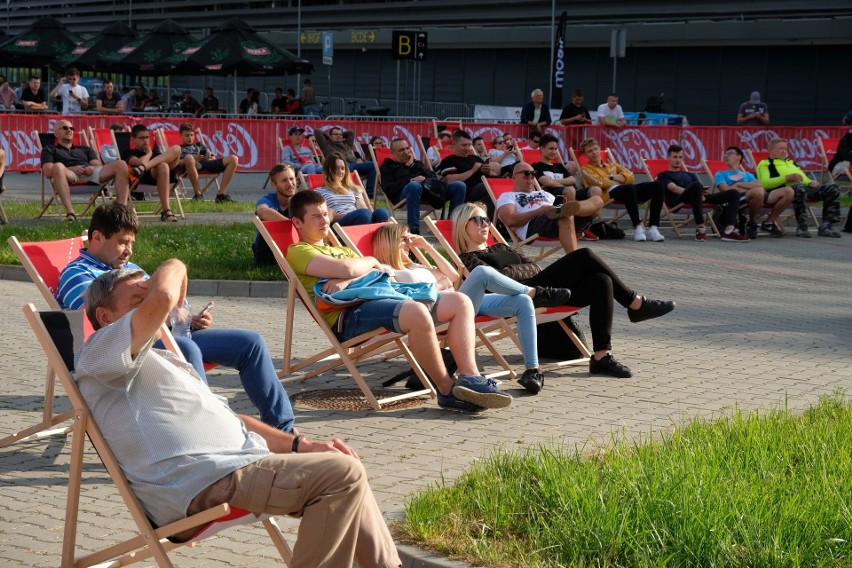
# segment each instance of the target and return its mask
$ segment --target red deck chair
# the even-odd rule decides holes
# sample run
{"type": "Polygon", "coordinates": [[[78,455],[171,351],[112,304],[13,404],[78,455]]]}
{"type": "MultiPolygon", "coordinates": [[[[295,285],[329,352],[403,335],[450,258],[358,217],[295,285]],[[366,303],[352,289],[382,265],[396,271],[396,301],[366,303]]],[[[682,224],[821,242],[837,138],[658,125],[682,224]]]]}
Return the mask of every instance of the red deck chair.
{"type": "MultiPolygon", "coordinates": [[[[376,173],[376,189],[373,193],[377,201],[380,193],[383,195],[389,211],[392,215],[397,210],[405,208],[406,200],[402,199],[394,204],[382,190],[381,183],[381,164],[387,159],[392,159],[392,153],[390,148],[376,148],[370,147],[370,156],[373,162],[376,173]]],[[[420,212],[421,218],[434,212],[436,210],[425,202],[421,202],[420,207],[420,212]]],[[[431,169],[428,159],[421,161],[425,166],[431,169]]]]}
{"type": "Polygon", "coordinates": [[[291,551],[274,519],[266,515],[258,517],[244,510],[231,508],[226,503],[159,528],[152,525],[87,405],[71,375],[75,351],[86,335],[83,322],[87,320],[81,310],[38,312],[33,305],[24,306],[25,315],[47,357],[50,368],[54,368],[74,408],[68,412],[74,419],[62,552],[62,566],[90,566],[97,565],[124,566],[152,557],[159,567],[173,567],[167,553],[172,549],[193,544],[233,525],[262,522],[285,564],[289,565],[292,559],[291,551]],[[86,436],[94,447],[98,456],[115,484],[136,526],[137,535],[127,540],[81,557],[76,558],[80,493],[84,465],[86,436]],[[194,535],[187,542],[177,542],[172,538],[195,527],[194,535]]]}
{"type": "MultiPolygon", "coordinates": [[[[161,149],[167,148],[176,145],[180,146],[183,142],[180,136],[180,130],[166,130],[160,127],[156,132],[161,149]]],[[[206,178],[206,182],[199,184],[202,190],[202,196],[211,186],[215,184],[217,192],[220,186],[219,179],[224,172],[214,173],[199,171],[199,183],[201,178],[206,178]]],[[[180,190],[184,199],[189,195],[194,194],[194,190],[190,184],[185,170],[180,169],[177,176],[180,184],[180,190]]],[[[196,140],[200,142],[200,131],[196,131],[196,140]]]]}
{"type": "MultiPolygon", "coordinates": [[[[584,357],[580,358],[556,362],[543,368],[551,368],[569,365],[587,363],[592,353],[572,330],[564,323],[564,319],[572,314],[579,312],[581,308],[570,306],[560,306],[549,308],[537,308],[536,313],[536,319],[537,325],[550,322],[557,321],[564,332],[584,357]]],[[[461,274],[467,274],[468,272],[453,245],[452,228],[452,220],[446,220],[434,221],[430,219],[425,219],[426,225],[435,236],[461,274]]],[[[496,242],[505,244],[504,239],[492,224],[488,244],[492,245],[496,242]]],[[[513,339],[520,350],[520,343],[516,335],[513,339]]]]}
{"type": "MultiPolygon", "coordinates": [[[[101,184],[93,182],[78,182],[70,185],[71,195],[88,195],[85,208],[80,215],[85,215],[95,204],[99,198],[106,202],[105,193],[109,193],[110,182],[101,184]]],[[[53,182],[46,177],[40,167],[41,177],[41,209],[37,218],[44,217],[48,208],[54,203],[59,204],[58,196],[53,188],[53,182]],[[50,183],[51,191],[50,197],[46,197],[46,181],[50,183]]],[[[54,145],[54,133],[44,133],[33,131],[32,136],[39,153],[47,146],[54,145]]],[[[73,145],[89,146],[89,141],[85,138],[84,130],[74,132],[73,145]]],[[[60,214],[50,214],[49,216],[63,216],[60,214]]]]}
{"type": "MultiPolygon", "coordinates": [[[[685,203],[678,204],[670,208],[664,201],[663,206],[663,211],[677,237],[681,239],[680,229],[686,226],[692,218],[692,212],[691,207],[687,207],[685,203]],[[675,220],[674,214],[681,214],[685,215],[684,220],[679,222],[675,220]]],[[[642,162],[644,171],[650,180],[656,180],[659,175],[663,172],[669,170],[669,164],[667,160],[663,159],[648,159],[640,158],[642,162]]],[[[705,223],[709,226],[712,234],[718,237],[722,237],[712,217],[712,213],[716,205],[704,203],[703,206],[705,223]]]]}
{"type": "MultiPolygon", "coordinates": [[[[769,159],[769,151],[753,151],[747,148],[745,152],[750,158],[752,165],[752,171],[756,174],[757,165],[761,162],[769,159]]],[[[817,202],[811,199],[806,199],[805,207],[813,223],[818,227],[820,223],[810,205],[817,202]]],[[[783,222],[787,220],[795,218],[795,212],[792,215],[784,217],[783,220],[779,217],[779,221],[783,222]]]]}
{"type": "Polygon", "coordinates": [[[380,410],[382,405],[399,400],[425,395],[436,396],[431,385],[405,343],[406,335],[389,332],[381,328],[358,336],[342,343],[338,340],[312,300],[309,294],[286,259],[285,252],[291,244],[298,242],[298,235],[290,220],[262,221],[255,216],[254,224],[269,246],[288,282],[287,305],[286,311],[283,365],[279,375],[283,382],[303,381],[337,367],[344,366],[358,386],[373,410],[380,410]],[[395,349],[403,354],[423,384],[424,389],[395,396],[377,398],[368,386],[365,378],[356,366],[356,362],[395,349]],[[300,302],[324,334],[330,346],[299,361],[294,361],[292,357],[292,346],[295,324],[295,305],[300,302]],[[304,375],[293,377],[289,375],[306,370],[304,375]]]}
{"type": "MultiPolygon", "coordinates": [[[[493,342],[505,337],[516,339],[509,327],[512,321],[486,316],[475,316],[477,338],[481,345],[485,346],[503,369],[504,372],[488,375],[494,377],[508,374],[513,380],[517,376],[495,346],[493,342]]],[[[354,250],[361,256],[373,256],[372,239],[378,229],[384,223],[376,223],[343,227],[338,224],[333,225],[336,234],[340,236],[342,244],[354,250]]],[[[419,249],[414,249],[414,253],[420,263],[427,266],[434,266],[423,254],[419,249]]],[[[430,255],[439,253],[433,250],[427,251],[430,255]]]]}
{"type": "MultiPolygon", "coordinates": [[[[129,155],[129,151],[133,148],[132,140],[129,132],[117,132],[111,131],[113,142],[118,150],[121,157],[126,161],[129,155]]],[[[168,189],[170,200],[174,199],[181,219],[185,219],[185,215],[182,205],[180,191],[181,193],[182,184],[178,178],[168,189]]],[[[156,185],[141,184],[140,180],[138,179],[130,185],[130,191],[141,191],[158,195],[156,185]]],[[[143,212],[136,212],[141,216],[159,215],[161,208],[159,201],[157,206],[151,213],[143,212]]],[[[155,131],[151,131],[152,140],[151,144],[159,144],[159,140],[155,131]]],[[[165,148],[161,147],[161,151],[165,148]]]]}
{"type": "MultiPolygon", "coordinates": [[[[564,250],[558,238],[540,236],[536,233],[528,236],[523,240],[518,236],[513,228],[506,226],[513,244],[517,248],[524,246],[528,246],[538,249],[538,253],[534,260],[539,261],[546,257],[564,250]]],[[[515,180],[507,178],[487,178],[483,176],[483,182],[494,204],[496,204],[498,199],[504,194],[514,191],[513,185],[515,180]]],[[[498,212],[495,208],[494,218],[491,223],[496,223],[498,216],[498,212]]]]}
{"type": "Polygon", "coordinates": [[[822,171],[821,180],[823,179],[826,172],[832,182],[843,181],[845,175],[845,181],[852,182],[852,168],[848,167],[840,171],[835,175],[828,169],[829,163],[834,157],[841,139],[839,138],[818,138],[818,147],[821,153],[822,165],[822,171]]]}

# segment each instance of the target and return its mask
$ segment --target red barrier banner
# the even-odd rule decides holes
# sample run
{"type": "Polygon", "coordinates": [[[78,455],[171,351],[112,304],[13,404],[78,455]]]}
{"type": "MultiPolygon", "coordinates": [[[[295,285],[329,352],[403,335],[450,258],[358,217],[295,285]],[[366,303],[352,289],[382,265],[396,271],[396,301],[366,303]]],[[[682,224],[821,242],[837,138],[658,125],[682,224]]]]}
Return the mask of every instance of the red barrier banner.
{"type": "MultiPolygon", "coordinates": [[[[642,171],[640,158],[652,159],[665,158],[667,146],[676,143],[683,147],[686,164],[690,169],[699,170],[701,158],[722,159],[726,146],[733,145],[756,151],[765,151],[770,140],[777,137],[788,138],[790,154],[805,170],[820,171],[822,164],[817,139],[823,137],[839,137],[848,131],[848,127],[754,127],[650,126],[618,128],[597,126],[581,126],[573,127],[551,126],[545,131],[558,137],[565,158],[569,146],[576,150],[583,139],[594,136],[604,148],[609,148],[619,162],[634,171],[642,171]]],[[[116,121],[129,125],[140,122],[151,128],[178,129],[181,124],[187,122],[201,129],[203,143],[216,155],[235,155],[240,158],[240,171],[265,172],[281,159],[278,139],[287,137],[287,130],[294,125],[304,128],[309,135],[316,127],[325,130],[334,126],[357,132],[359,141],[367,141],[370,136],[380,136],[388,145],[393,138],[405,138],[415,150],[417,158],[424,161],[415,138],[434,135],[433,124],[428,122],[340,121],[333,122],[234,118],[152,117],[89,115],[68,117],[78,130],[88,127],[105,128],[116,121]]],[[[6,151],[8,171],[39,170],[40,157],[33,136],[33,131],[52,132],[58,115],[3,113],[0,131],[0,146],[6,151]]],[[[528,127],[518,124],[488,124],[468,123],[463,126],[473,137],[481,136],[487,141],[508,131],[521,140],[528,135],[528,127]]]]}

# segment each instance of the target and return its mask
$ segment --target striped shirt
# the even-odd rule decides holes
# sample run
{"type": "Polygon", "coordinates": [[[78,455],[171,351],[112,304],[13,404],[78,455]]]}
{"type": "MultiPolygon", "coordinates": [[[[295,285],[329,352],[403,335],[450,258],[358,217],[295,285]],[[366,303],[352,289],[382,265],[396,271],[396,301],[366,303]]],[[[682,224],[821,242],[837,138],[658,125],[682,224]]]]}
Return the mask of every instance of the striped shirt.
{"type": "Polygon", "coordinates": [[[356,209],[356,202],[362,199],[360,192],[352,190],[343,195],[336,193],[325,187],[320,187],[315,190],[325,198],[329,209],[338,215],[344,215],[356,209]]]}
{"type": "MultiPolygon", "coordinates": [[[[61,272],[55,296],[60,305],[64,309],[81,309],[84,304],[85,292],[93,280],[102,274],[113,270],[113,268],[89,254],[86,248],[82,248],[79,257],[67,265],[61,272]]],[[[134,269],[142,269],[137,265],[128,261],[123,268],[134,269]]]]}

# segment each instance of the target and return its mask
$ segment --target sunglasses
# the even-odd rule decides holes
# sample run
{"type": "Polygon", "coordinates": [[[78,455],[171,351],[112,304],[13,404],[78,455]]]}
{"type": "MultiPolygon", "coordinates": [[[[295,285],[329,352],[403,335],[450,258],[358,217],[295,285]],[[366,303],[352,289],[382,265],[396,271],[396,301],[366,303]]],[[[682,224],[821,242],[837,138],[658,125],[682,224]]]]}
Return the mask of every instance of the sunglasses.
{"type": "Polygon", "coordinates": [[[68,126],[64,125],[60,127],[63,130],[69,131],[73,131],[76,129],[72,126],[68,126]]]}
{"type": "Polygon", "coordinates": [[[470,221],[473,221],[478,227],[482,227],[490,225],[491,221],[487,217],[483,216],[474,216],[470,218],[470,221]]]}
{"type": "Polygon", "coordinates": [[[522,175],[527,178],[535,176],[535,172],[530,170],[523,170],[525,171],[520,171],[515,174],[516,175],[522,175]]]}
{"type": "Polygon", "coordinates": [[[498,140],[493,143],[496,145],[500,145],[505,144],[505,141],[501,140],[498,140]]]}

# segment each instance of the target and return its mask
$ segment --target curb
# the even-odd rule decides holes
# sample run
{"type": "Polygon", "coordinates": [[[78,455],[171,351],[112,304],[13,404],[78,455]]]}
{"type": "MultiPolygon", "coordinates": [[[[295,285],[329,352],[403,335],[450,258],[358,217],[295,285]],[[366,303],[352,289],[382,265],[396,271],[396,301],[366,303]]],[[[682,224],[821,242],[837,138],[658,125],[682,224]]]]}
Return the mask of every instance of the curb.
{"type": "MultiPolygon", "coordinates": [[[[287,283],[283,281],[245,281],[196,279],[189,282],[188,293],[191,295],[217,297],[217,296],[240,297],[269,298],[284,298],[287,292],[287,283]]],[[[0,280],[29,282],[30,278],[23,266],[17,265],[0,265],[0,280]]]]}
{"type": "Polygon", "coordinates": [[[472,565],[458,561],[449,559],[438,555],[432,552],[410,545],[405,545],[396,543],[396,548],[402,563],[402,568],[468,568],[472,565]]]}

